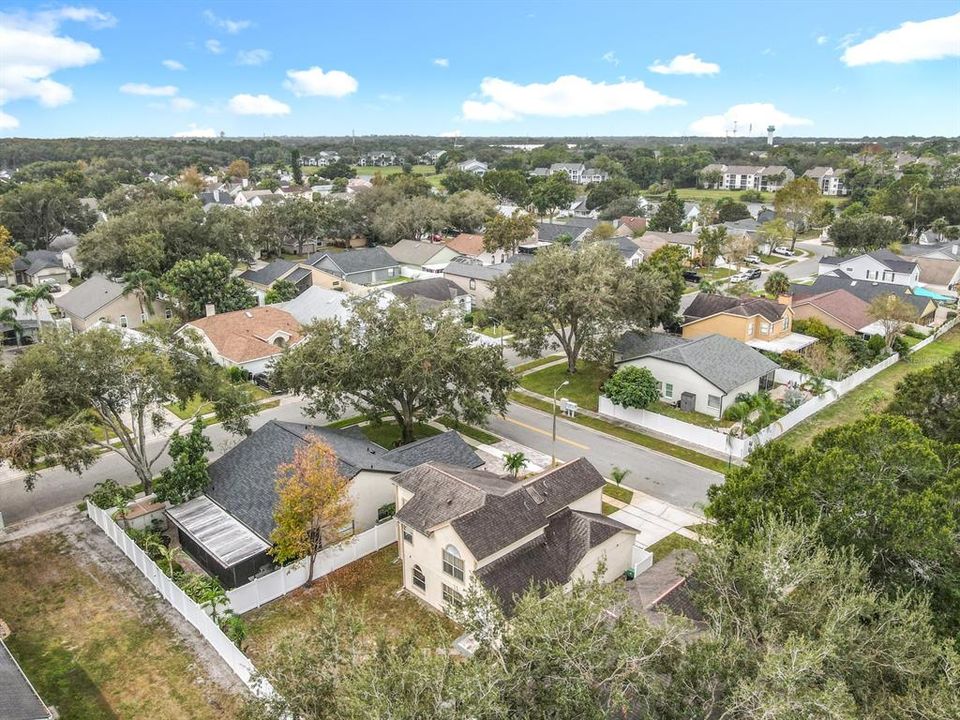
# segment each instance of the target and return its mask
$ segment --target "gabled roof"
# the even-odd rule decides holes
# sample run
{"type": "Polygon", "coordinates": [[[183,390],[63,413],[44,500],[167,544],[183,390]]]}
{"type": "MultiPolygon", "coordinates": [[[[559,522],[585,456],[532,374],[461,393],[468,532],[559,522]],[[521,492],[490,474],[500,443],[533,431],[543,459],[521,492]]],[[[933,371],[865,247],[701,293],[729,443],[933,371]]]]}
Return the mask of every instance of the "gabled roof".
{"type": "Polygon", "coordinates": [[[446,242],[447,247],[465,255],[474,256],[478,256],[486,252],[484,245],[484,236],[479,234],[461,233],[446,242]]]}
{"type": "Polygon", "coordinates": [[[624,216],[619,219],[621,226],[625,226],[632,231],[637,232],[644,231],[647,226],[647,220],[645,217],[637,216],[624,216]]]}
{"type": "Polygon", "coordinates": [[[399,283],[391,286],[390,291],[395,297],[426,300],[438,303],[449,302],[461,296],[469,294],[458,285],[445,277],[436,277],[432,278],[425,278],[404,283],[399,283]]]}
{"type": "Polygon", "coordinates": [[[747,318],[759,315],[772,322],[780,319],[787,310],[787,306],[762,298],[746,296],[740,298],[702,293],[698,294],[684,312],[685,320],[689,322],[709,317],[721,313],[747,318]]]}
{"type": "Polygon", "coordinates": [[[428,265],[430,260],[447,247],[441,243],[431,243],[405,239],[399,241],[391,247],[386,248],[386,252],[398,263],[417,266],[428,265]]]}
{"type": "Polygon", "coordinates": [[[485,281],[491,281],[507,273],[512,266],[507,263],[487,266],[470,263],[451,262],[443,271],[444,276],[450,275],[453,276],[470,278],[485,281]]]}
{"type": "Polygon", "coordinates": [[[569,235],[573,241],[586,233],[589,227],[570,224],[548,223],[538,223],[536,232],[538,240],[545,242],[554,242],[559,237],[563,235],[569,235]]]}
{"type": "MultiPolygon", "coordinates": [[[[618,363],[649,357],[685,366],[691,369],[723,392],[729,392],[748,382],[775,370],[778,365],[756,350],[738,341],[716,334],[711,334],[693,339],[674,338],[680,342],[664,343],[658,350],[652,342],[649,348],[644,346],[647,338],[628,338],[637,334],[630,332],[623,337],[618,345],[618,363]],[[623,351],[629,349],[630,354],[623,351]]],[[[648,338],[654,338],[657,334],[650,334],[648,338]]]]}
{"type": "Polygon", "coordinates": [[[790,292],[793,296],[795,301],[834,290],[842,289],[868,303],[878,297],[888,295],[895,295],[911,305],[917,311],[918,317],[928,309],[932,302],[930,298],[922,297],[911,294],[909,286],[883,282],[854,279],[840,270],[835,270],[828,273],[819,275],[813,284],[809,285],[791,284],[790,292]]]}
{"type": "Polygon", "coordinates": [[[55,299],[55,305],[66,313],[78,318],[88,318],[108,304],[122,297],[124,288],[122,284],[114,282],[103,275],[94,275],[87,280],[64,295],[55,299]]]}
{"type": "Polygon", "coordinates": [[[297,267],[297,264],[284,259],[277,259],[264,267],[256,270],[248,270],[240,274],[241,279],[260,285],[268,286],[293,269],[297,267]]]}
{"type": "Polygon", "coordinates": [[[397,513],[398,520],[426,534],[449,522],[477,560],[481,560],[546,526],[549,516],[568,506],[572,502],[603,486],[605,480],[584,457],[547,471],[525,483],[517,483],[487,472],[465,470],[435,463],[424,464],[396,476],[395,480],[400,487],[413,493],[413,497],[404,504],[397,513]]]}
{"type": "Polygon", "coordinates": [[[302,325],[321,319],[333,319],[344,321],[352,314],[347,302],[351,297],[344,293],[314,285],[308,288],[294,299],[275,306],[289,313],[302,325]]]}
{"type": "Polygon", "coordinates": [[[301,339],[300,325],[292,315],[274,306],[265,306],[214,315],[189,322],[183,327],[191,327],[201,330],[213,345],[220,356],[234,362],[240,363],[281,354],[284,348],[267,340],[279,330],[289,335],[284,344],[288,346],[297,343],[301,339]]]}
{"type": "Polygon", "coordinates": [[[4,642],[0,638],[0,720],[46,720],[51,717],[51,713],[44,704],[4,642]]]}
{"type": "Polygon", "coordinates": [[[319,252],[312,255],[306,260],[306,264],[317,268],[320,261],[325,257],[339,269],[345,275],[393,267],[398,267],[398,263],[381,247],[375,247],[352,250],[337,253],[319,252]]]}
{"type": "Polygon", "coordinates": [[[696,245],[698,238],[696,234],[684,232],[673,232],[647,231],[644,235],[642,239],[655,239],[670,244],[675,244],[687,246],[692,246],[696,245]]]}
{"type": "Polygon", "coordinates": [[[725,174],[752,175],[760,174],[764,168],[763,166],[750,166],[730,165],[725,168],[724,172],[725,174]]]}
{"type": "Polygon", "coordinates": [[[869,316],[869,304],[846,290],[838,289],[794,301],[793,307],[797,309],[807,306],[816,308],[822,312],[833,317],[857,331],[873,323],[874,319],[869,316]]]}
{"type": "Polygon", "coordinates": [[[406,444],[393,449],[386,453],[383,458],[407,467],[411,467],[429,462],[436,462],[463,468],[478,468],[485,463],[460,436],[456,431],[450,430],[443,433],[406,444]]]}
{"type": "Polygon", "coordinates": [[[841,266],[847,263],[866,257],[872,258],[882,265],[895,272],[906,274],[912,274],[916,268],[916,262],[905,260],[887,249],[881,249],[872,252],[863,254],[856,256],[825,256],[820,258],[819,262],[824,265],[831,266],[841,266]]]}
{"type": "Polygon", "coordinates": [[[24,272],[28,275],[34,275],[42,270],[53,268],[64,269],[62,254],[55,250],[48,250],[31,250],[26,252],[21,256],[16,258],[14,262],[14,269],[19,272],[24,272]]]}

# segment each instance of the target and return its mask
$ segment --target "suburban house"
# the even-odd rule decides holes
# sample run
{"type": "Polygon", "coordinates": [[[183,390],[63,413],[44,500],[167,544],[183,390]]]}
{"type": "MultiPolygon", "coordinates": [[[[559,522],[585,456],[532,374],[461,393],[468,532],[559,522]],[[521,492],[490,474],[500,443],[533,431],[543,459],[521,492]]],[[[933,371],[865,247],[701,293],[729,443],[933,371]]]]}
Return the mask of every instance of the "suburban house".
{"type": "Polygon", "coordinates": [[[714,172],[718,174],[720,180],[713,182],[703,180],[704,188],[734,190],[754,190],[775,192],[794,179],[795,173],[785,166],[744,166],[713,163],[705,167],[700,171],[701,177],[710,179],[714,172]]]}
{"type": "Polygon", "coordinates": [[[375,151],[377,152],[368,153],[364,155],[358,160],[357,165],[362,166],[366,166],[385,167],[397,165],[398,163],[396,154],[388,151],[375,151]]]}
{"type": "Polygon", "coordinates": [[[574,184],[583,185],[591,183],[599,183],[609,178],[608,173],[595,168],[589,168],[582,163],[554,163],[548,168],[544,167],[534,169],[530,174],[535,177],[548,177],[556,173],[565,173],[574,184]]]}
{"type": "Polygon", "coordinates": [[[435,275],[441,273],[448,263],[461,254],[447,244],[441,243],[426,242],[404,239],[391,246],[384,249],[400,266],[400,271],[403,276],[415,278],[431,274],[435,275]]]}
{"type": "Polygon", "coordinates": [[[278,259],[261,268],[257,269],[249,269],[239,275],[240,279],[255,291],[261,305],[264,301],[265,294],[280,280],[284,280],[293,284],[297,289],[298,295],[312,285],[312,273],[309,269],[302,267],[296,263],[282,259],[278,259]]]}
{"type": "Polygon", "coordinates": [[[491,283],[495,279],[504,275],[510,270],[511,265],[504,263],[493,265],[485,265],[463,262],[452,262],[444,269],[443,277],[452,281],[469,294],[472,307],[479,307],[493,298],[494,293],[491,283]]]}
{"type": "MultiPolygon", "coordinates": [[[[69,320],[74,332],[83,332],[98,322],[103,321],[122,328],[138,328],[151,317],[150,308],[142,305],[136,293],[124,294],[124,286],[98,273],[65,294],[55,299],[54,303],[69,320]]],[[[169,319],[174,315],[165,301],[159,299],[152,302],[153,316],[169,319]]]]}
{"type": "Polygon", "coordinates": [[[218,314],[210,307],[208,316],[186,323],[177,333],[194,332],[218,364],[229,367],[238,367],[256,375],[266,372],[275,358],[281,354],[285,348],[295,345],[302,340],[300,325],[291,314],[274,306],[267,306],[218,314]]]}
{"type": "MultiPolygon", "coordinates": [[[[632,238],[628,236],[615,236],[608,239],[595,241],[611,245],[619,252],[627,266],[635,267],[643,262],[645,255],[636,241],[632,238]]],[[[585,241],[579,240],[572,245],[576,248],[580,247],[585,241]]]]}
{"type": "Polygon", "coordinates": [[[366,530],[391,516],[396,493],[392,481],[393,476],[423,462],[437,461],[467,468],[479,467],[483,462],[454,430],[390,450],[368,440],[358,429],[338,430],[316,425],[271,420],[208,466],[210,482],[203,495],[168,510],[167,515],[177,529],[182,547],[202,566],[230,589],[243,584],[265,569],[272,569],[273,564],[267,552],[274,527],[277,468],[293,460],[295,452],[315,437],[329,446],[337,456],[339,473],[350,481],[349,493],[354,502],[352,522],[342,530],[344,537],[366,530]]]}
{"type": "Polygon", "coordinates": [[[489,252],[484,246],[484,235],[461,233],[455,237],[446,241],[447,247],[459,254],[474,259],[483,265],[492,265],[502,263],[506,260],[506,253],[501,247],[489,252]]]}
{"type": "Polygon", "coordinates": [[[923,285],[941,292],[954,293],[955,287],[960,280],[960,240],[942,243],[932,244],[912,244],[900,246],[899,256],[905,260],[916,263],[919,269],[919,280],[923,285]]]}
{"type": "Polygon", "coordinates": [[[919,282],[920,269],[916,262],[905,260],[885,248],[858,256],[824,256],[819,259],[818,274],[823,275],[840,269],[847,276],[856,280],[875,281],[915,287],[919,282]]]}
{"type": "Polygon", "coordinates": [[[405,283],[399,283],[391,286],[389,290],[383,292],[396,298],[411,300],[418,308],[429,309],[453,306],[465,313],[472,312],[472,299],[469,293],[454,281],[444,277],[427,277],[405,283]]]}
{"type": "Polygon", "coordinates": [[[44,704],[34,687],[2,639],[0,637],[0,720],[50,720],[55,717],[61,717],[44,704]]]}
{"type": "Polygon", "coordinates": [[[615,350],[615,366],[632,365],[649,369],[657,380],[662,401],[685,410],[720,418],[727,407],[741,394],[752,394],[772,388],[777,364],[758,351],[739,341],[717,334],[706,335],[693,339],[688,339],[654,332],[645,336],[633,332],[627,332],[620,339],[615,350]]]}
{"type": "Polygon", "coordinates": [[[849,335],[862,335],[883,334],[883,330],[869,314],[869,304],[846,290],[839,289],[807,297],[801,300],[795,300],[792,305],[795,320],[817,319],[826,325],[849,335]]]}
{"type": "Polygon", "coordinates": [[[690,258],[693,258],[697,253],[696,247],[698,241],[698,237],[695,233],[677,232],[646,231],[642,237],[637,239],[638,246],[648,255],[654,250],[667,245],[676,245],[684,248],[690,258]]]}
{"type": "Polygon", "coordinates": [[[29,304],[17,304],[13,302],[14,291],[8,288],[0,288],[0,312],[8,308],[13,308],[19,331],[11,324],[0,323],[0,344],[5,345],[30,344],[38,341],[42,327],[53,327],[55,322],[50,313],[47,303],[42,301],[38,303],[36,314],[29,304]]]}
{"type": "Polygon", "coordinates": [[[418,163],[425,165],[435,165],[440,158],[446,153],[446,150],[438,149],[429,151],[418,157],[418,163]]]}
{"type": "Polygon", "coordinates": [[[321,151],[317,156],[301,156],[300,163],[303,166],[326,166],[338,162],[340,158],[339,154],[334,151],[321,151]]]}
{"type": "Polygon", "coordinates": [[[848,191],[844,183],[843,178],[846,173],[843,169],[835,169],[831,167],[817,166],[804,172],[803,177],[810,178],[817,182],[821,192],[821,194],[829,196],[839,196],[846,195],[848,191]]]}
{"type": "Polygon", "coordinates": [[[562,587],[580,578],[592,578],[602,563],[604,570],[602,579],[610,583],[635,565],[634,550],[637,531],[602,514],[603,476],[582,457],[527,479],[519,480],[436,462],[425,463],[395,476],[398,535],[404,589],[428,605],[446,613],[460,604],[469,585],[476,579],[510,613],[517,597],[532,587],[542,592],[553,586],[562,587]]]}
{"type": "Polygon", "coordinates": [[[684,312],[682,335],[686,339],[692,339],[712,334],[718,334],[747,344],[755,348],[772,352],[797,351],[816,342],[816,338],[792,332],[793,313],[790,296],[784,296],[776,302],[752,296],[736,297],[699,293],[684,312]]]}
{"type": "Polygon", "coordinates": [[[53,249],[27,251],[13,260],[13,282],[7,284],[14,284],[36,286],[44,283],[65,285],[69,280],[75,265],[69,253],[61,252],[53,249]]]}
{"type": "Polygon", "coordinates": [[[483,176],[488,170],[488,165],[474,158],[472,159],[457,163],[457,169],[462,172],[472,173],[476,175],[483,176]]]}
{"type": "Polygon", "coordinates": [[[234,204],[238,207],[243,207],[252,208],[261,206],[265,201],[269,202],[274,201],[282,201],[283,197],[281,193],[270,190],[247,189],[243,189],[234,196],[234,204]]]}
{"type": "Polygon", "coordinates": [[[366,286],[383,283],[401,276],[399,263],[395,260],[380,246],[333,253],[327,252],[320,252],[308,257],[303,264],[313,270],[313,283],[326,287],[342,287],[342,283],[350,283],[366,286]]]}
{"type": "Polygon", "coordinates": [[[624,216],[619,219],[619,225],[616,231],[617,236],[630,236],[638,234],[643,234],[647,228],[647,218],[638,216],[624,216]]]}
{"type": "MultiPolygon", "coordinates": [[[[579,241],[587,237],[592,226],[569,223],[561,223],[539,222],[536,227],[536,235],[535,240],[540,243],[555,243],[560,236],[568,236],[571,243],[579,241]]],[[[593,221],[593,226],[597,224],[597,221],[593,221]]],[[[582,217],[580,220],[589,220],[582,217]]]]}
{"type": "Polygon", "coordinates": [[[819,275],[814,283],[809,285],[791,284],[790,293],[796,302],[811,296],[842,289],[869,304],[876,298],[889,295],[897,296],[915,309],[916,315],[914,322],[921,324],[928,324],[934,321],[937,305],[931,297],[915,294],[918,290],[907,285],[872,281],[868,282],[850,277],[840,270],[835,270],[830,273],[819,275]]]}

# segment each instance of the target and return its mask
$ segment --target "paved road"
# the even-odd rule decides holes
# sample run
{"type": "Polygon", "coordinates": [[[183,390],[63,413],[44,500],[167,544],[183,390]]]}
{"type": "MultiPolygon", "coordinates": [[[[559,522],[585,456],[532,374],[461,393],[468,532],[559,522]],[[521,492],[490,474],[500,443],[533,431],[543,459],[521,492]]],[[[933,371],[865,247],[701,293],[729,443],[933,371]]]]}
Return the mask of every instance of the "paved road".
{"type": "MultiPolygon", "coordinates": [[[[699,511],[706,500],[706,491],[713,484],[722,481],[721,475],[703,468],[612,437],[583,426],[558,418],[557,427],[556,457],[563,462],[583,456],[590,460],[606,477],[614,466],[631,470],[624,484],[677,506],[699,511]]],[[[549,455],[551,451],[551,415],[517,404],[510,404],[506,418],[490,417],[489,428],[495,433],[549,455]]]]}

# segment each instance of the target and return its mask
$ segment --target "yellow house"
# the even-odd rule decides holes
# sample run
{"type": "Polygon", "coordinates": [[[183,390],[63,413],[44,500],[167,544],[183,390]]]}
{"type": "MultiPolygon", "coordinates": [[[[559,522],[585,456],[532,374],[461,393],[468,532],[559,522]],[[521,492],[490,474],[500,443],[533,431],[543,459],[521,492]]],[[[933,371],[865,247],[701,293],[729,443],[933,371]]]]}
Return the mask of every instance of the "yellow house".
{"type": "Polygon", "coordinates": [[[711,334],[718,334],[747,344],[758,349],[779,352],[790,350],[795,351],[815,342],[815,338],[792,332],[794,313],[789,296],[781,296],[777,302],[751,296],[733,297],[700,293],[684,312],[684,322],[682,326],[682,334],[685,339],[693,339],[711,334]]]}

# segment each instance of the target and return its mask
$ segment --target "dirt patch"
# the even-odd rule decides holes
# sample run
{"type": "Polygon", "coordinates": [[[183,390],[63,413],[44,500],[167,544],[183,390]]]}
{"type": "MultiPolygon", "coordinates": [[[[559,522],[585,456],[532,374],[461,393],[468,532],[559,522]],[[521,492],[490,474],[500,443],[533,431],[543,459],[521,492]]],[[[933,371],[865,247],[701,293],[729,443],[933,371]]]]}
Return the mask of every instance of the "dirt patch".
{"type": "Polygon", "coordinates": [[[57,706],[64,718],[189,718],[199,720],[235,717],[244,691],[243,685],[196,631],[168,605],[114,544],[85,516],[75,510],[19,531],[23,535],[0,544],[0,614],[10,625],[13,632],[8,643],[46,702],[57,706]]]}

